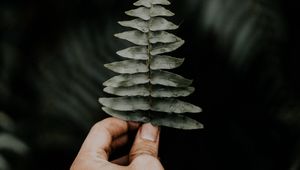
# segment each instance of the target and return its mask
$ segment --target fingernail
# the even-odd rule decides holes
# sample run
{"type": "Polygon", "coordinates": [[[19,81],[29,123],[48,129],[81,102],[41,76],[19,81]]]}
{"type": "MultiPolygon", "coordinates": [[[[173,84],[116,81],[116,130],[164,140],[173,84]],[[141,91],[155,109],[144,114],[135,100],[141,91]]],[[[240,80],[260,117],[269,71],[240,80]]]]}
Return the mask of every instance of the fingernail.
{"type": "Polygon", "coordinates": [[[143,124],[141,130],[141,134],[140,134],[142,139],[150,141],[155,142],[157,138],[159,130],[159,128],[154,126],[150,123],[146,123],[148,124],[143,124]]]}

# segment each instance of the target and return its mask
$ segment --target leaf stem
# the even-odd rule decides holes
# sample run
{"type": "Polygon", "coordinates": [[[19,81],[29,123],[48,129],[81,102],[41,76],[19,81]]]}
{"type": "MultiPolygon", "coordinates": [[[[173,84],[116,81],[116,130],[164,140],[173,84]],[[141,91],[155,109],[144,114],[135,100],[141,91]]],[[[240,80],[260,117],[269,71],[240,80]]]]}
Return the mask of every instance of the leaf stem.
{"type": "MultiPolygon", "coordinates": [[[[150,29],[150,25],[149,25],[150,23],[151,17],[148,23],[148,28],[149,32],[147,34],[147,43],[148,41],[147,52],[148,58],[147,62],[147,66],[149,71],[148,72],[148,77],[149,81],[148,85],[149,95],[149,104],[151,108],[152,106],[152,96],[151,98],[152,91],[152,87],[151,80],[152,72],[151,67],[152,57],[151,53],[152,49],[152,44],[150,42],[150,33],[151,33],[150,29]]],[[[150,112],[149,110],[149,115],[148,115],[150,118],[151,114],[150,116],[150,112]]],[[[152,4],[151,7],[152,9],[152,4]]]]}

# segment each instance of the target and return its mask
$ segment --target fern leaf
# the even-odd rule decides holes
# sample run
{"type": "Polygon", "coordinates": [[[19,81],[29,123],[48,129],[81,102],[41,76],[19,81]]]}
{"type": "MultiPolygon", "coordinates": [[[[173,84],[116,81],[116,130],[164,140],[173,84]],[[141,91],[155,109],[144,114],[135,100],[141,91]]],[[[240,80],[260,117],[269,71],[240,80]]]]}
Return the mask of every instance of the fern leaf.
{"type": "Polygon", "coordinates": [[[110,115],[124,120],[129,121],[143,122],[143,123],[152,121],[152,124],[159,126],[166,126],[179,129],[187,129],[185,130],[192,129],[200,129],[204,127],[202,124],[192,119],[182,115],[177,115],[165,113],[155,112],[150,112],[150,115],[145,112],[140,111],[130,112],[126,112],[113,110],[103,106],[102,110],[106,112],[106,113],[110,115]],[[149,117],[151,114],[151,118],[149,117]]]}
{"type": "Polygon", "coordinates": [[[142,60],[148,60],[147,47],[143,46],[136,46],[134,47],[130,47],[123,50],[118,51],[117,54],[122,57],[131,59],[142,60]]]}
{"type": "Polygon", "coordinates": [[[117,76],[114,77],[110,79],[103,83],[104,86],[119,87],[127,87],[136,85],[141,84],[145,84],[149,82],[150,81],[147,74],[143,74],[140,73],[136,74],[125,74],[117,76]]]}
{"type": "Polygon", "coordinates": [[[144,21],[141,19],[132,19],[134,20],[124,21],[119,21],[118,23],[122,26],[131,28],[136,29],[140,31],[145,33],[149,32],[148,23],[144,21]]]}
{"type": "Polygon", "coordinates": [[[184,97],[188,96],[194,92],[195,90],[195,88],[193,87],[175,88],[171,87],[159,86],[154,86],[154,88],[152,90],[151,96],[154,97],[166,97],[164,98],[173,97],[184,97]]]}
{"type": "Polygon", "coordinates": [[[150,79],[151,84],[157,85],[161,85],[175,87],[187,87],[191,85],[193,81],[185,78],[181,76],[170,72],[164,71],[152,71],[151,81],[150,79]]]}
{"type": "Polygon", "coordinates": [[[184,59],[169,56],[164,54],[175,51],[186,42],[172,33],[166,32],[169,30],[176,30],[178,26],[162,17],[169,17],[175,14],[161,5],[170,5],[169,0],[140,0],[133,4],[139,8],[124,12],[128,15],[137,18],[129,21],[119,21],[118,23],[122,26],[135,29],[116,34],[115,37],[128,41],[136,45],[138,45],[126,48],[117,52],[120,57],[130,59],[106,64],[104,66],[120,75],[115,76],[103,83],[105,92],[119,97],[100,98],[99,101],[103,106],[102,110],[110,115],[127,121],[150,122],[155,125],[183,129],[197,129],[204,128],[202,124],[194,120],[183,115],[186,113],[198,113],[202,111],[200,107],[175,98],[188,96],[194,92],[195,88],[190,86],[193,81],[184,77],[164,70],[170,70],[183,65],[184,59]]]}
{"type": "Polygon", "coordinates": [[[150,67],[152,70],[169,69],[173,69],[178,67],[182,65],[184,61],[184,59],[177,58],[168,56],[162,56],[156,55],[158,56],[153,56],[150,66],[150,67]]]}
{"type": "Polygon", "coordinates": [[[191,130],[194,129],[202,129],[204,126],[200,123],[188,117],[180,115],[169,114],[165,114],[161,113],[160,114],[156,114],[151,120],[152,124],[159,126],[166,126],[179,129],[191,130]]]}
{"type": "Polygon", "coordinates": [[[135,3],[133,4],[136,6],[144,6],[149,8],[153,5],[170,5],[171,3],[167,0],[140,0],[135,3]]]}
{"type": "Polygon", "coordinates": [[[178,42],[166,44],[157,44],[153,46],[153,48],[150,53],[152,54],[150,55],[155,55],[162,54],[174,51],[180,47],[184,44],[184,40],[179,40],[178,42]]]}
{"type": "Polygon", "coordinates": [[[156,17],[152,19],[150,19],[149,24],[149,30],[152,31],[159,31],[170,30],[174,30],[179,28],[180,27],[171,22],[161,17],[156,17]]]}
{"type": "Polygon", "coordinates": [[[121,39],[123,39],[133,43],[137,45],[148,45],[148,41],[147,36],[146,34],[139,31],[126,31],[128,32],[118,33],[120,34],[115,34],[115,36],[121,39]]]}
{"type": "Polygon", "coordinates": [[[116,87],[118,88],[112,87],[108,87],[104,88],[104,91],[107,93],[119,96],[150,96],[150,93],[147,86],[145,85],[136,85],[138,86],[124,87],[116,87]]]}
{"type": "Polygon", "coordinates": [[[181,40],[181,39],[173,34],[169,33],[165,31],[160,31],[158,32],[151,32],[149,35],[149,42],[153,44],[158,43],[171,43],[176,42],[181,40]]]}
{"type": "Polygon", "coordinates": [[[124,87],[118,87],[116,88],[112,87],[108,87],[104,88],[104,91],[107,93],[119,96],[142,96],[147,97],[145,96],[158,97],[185,97],[193,93],[195,89],[193,87],[177,88],[162,86],[153,86],[151,92],[151,93],[146,85],[136,85],[138,86],[124,87]]]}
{"type": "Polygon", "coordinates": [[[124,74],[142,73],[150,71],[149,70],[149,69],[145,63],[141,61],[135,60],[124,60],[124,61],[109,63],[111,64],[105,64],[104,66],[109,69],[117,73],[124,74]]]}

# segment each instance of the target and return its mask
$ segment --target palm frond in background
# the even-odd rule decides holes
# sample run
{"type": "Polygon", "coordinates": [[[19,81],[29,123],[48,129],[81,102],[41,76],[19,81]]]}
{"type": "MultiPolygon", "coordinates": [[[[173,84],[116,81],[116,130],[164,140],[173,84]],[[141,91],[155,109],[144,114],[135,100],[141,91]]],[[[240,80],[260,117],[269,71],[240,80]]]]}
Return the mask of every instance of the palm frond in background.
{"type": "Polygon", "coordinates": [[[221,0],[205,0],[203,6],[200,27],[204,27],[204,31],[209,32],[216,35],[218,41],[221,47],[229,53],[230,53],[229,62],[240,69],[249,67],[249,66],[262,51],[278,49],[279,44],[285,37],[285,33],[283,21],[280,11],[279,1],[261,0],[242,0],[244,1],[234,0],[223,1],[221,0]]]}
{"type": "Polygon", "coordinates": [[[22,141],[14,135],[14,134],[16,130],[16,126],[14,121],[4,113],[0,112],[0,169],[3,170],[8,170],[15,169],[15,168],[19,169],[25,166],[24,161],[24,157],[28,156],[29,149],[27,145],[22,141]]]}

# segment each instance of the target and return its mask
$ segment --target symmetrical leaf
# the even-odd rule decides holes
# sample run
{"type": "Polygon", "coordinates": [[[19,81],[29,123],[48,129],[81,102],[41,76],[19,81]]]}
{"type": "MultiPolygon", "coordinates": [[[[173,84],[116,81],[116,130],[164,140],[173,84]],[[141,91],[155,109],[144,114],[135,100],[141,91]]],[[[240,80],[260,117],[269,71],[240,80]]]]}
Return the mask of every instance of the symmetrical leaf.
{"type": "Polygon", "coordinates": [[[105,64],[104,66],[113,71],[117,73],[124,74],[142,73],[150,71],[146,64],[142,61],[134,60],[124,60],[124,61],[109,63],[111,64],[105,64]]]}
{"type": "Polygon", "coordinates": [[[127,87],[136,85],[141,84],[145,84],[149,82],[150,81],[147,74],[139,73],[137,74],[125,74],[117,76],[114,77],[110,79],[103,83],[104,86],[117,87],[127,87]]]}
{"type": "Polygon", "coordinates": [[[148,85],[135,85],[137,86],[123,87],[108,87],[104,88],[104,91],[107,93],[119,96],[127,97],[130,96],[141,96],[145,97],[149,96],[154,97],[162,97],[160,98],[166,97],[164,98],[173,97],[185,97],[193,93],[195,89],[192,87],[177,88],[165,86],[152,86],[151,89],[151,94],[148,85]]]}
{"type": "Polygon", "coordinates": [[[160,56],[156,55],[158,56],[153,56],[150,66],[150,67],[152,70],[169,69],[173,69],[178,67],[182,65],[184,61],[184,59],[177,58],[168,56],[160,56]]]}
{"type": "Polygon", "coordinates": [[[176,50],[184,44],[184,40],[171,33],[167,32],[169,30],[176,30],[178,26],[162,17],[169,17],[175,14],[168,10],[161,5],[170,5],[169,0],[140,0],[133,4],[138,8],[124,12],[128,15],[137,18],[132,20],[117,22],[122,26],[135,29],[133,30],[115,34],[116,37],[130,42],[138,46],[133,46],[116,52],[119,56],[130,59],[106,64],[105,67],[119,74],[103,83],[105,92],[109,94],[119,96],[119,97],[100,98],[99,101],[103,106],[103,111],[110,115],[127,121],[150,122],[155,125],[161,126],[165,126],[182,129],[197,129],[204,128],[202,124],[194,120],[183,115],[185,113],[198,113],[202,111],[200,107],[194,105],[175,98],[180,97],[185,97],[193,93],[195,89],[190,86],[193,81],[176,74],[167,71],[178,67],[183,64],[184,59],[172,57],[165,54],[176,50]]]}
{"type": "Polygon", "coordinates": [[[192,84],[193,81],[185,78],[181,76],[170,72],[164,71],[152,71],[151,81],[150,79],[151,84],[156,85],[161,85],[173,87],[186,87],[192,84]]]}
{"type": "Polygon", "coordinates": [[[117,54],[122,57],[131,59],[142,60],[148,60],[148,54],[147,47],[143,46],[137,46],[133,47],[130,47],[123,50],[118,51],[117,54]]]}
{"type": "Polygon", "coordinates": [[[149,30],[152,31],[159,31],[170,30],[174,30],[178,28],[178,26],[171,22],[161,17],[155,17],[157,18],[150,19],[149,24],[149,30]]]}
{"type": "Polygon", "coordinates": [[[149,8],[153,5],[170,5],[171,3],[167,0],[140,0],[135,3],[133,4],[136,6],[144,6],[149,8]]]}

